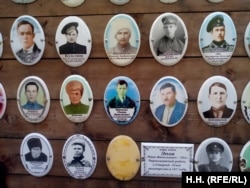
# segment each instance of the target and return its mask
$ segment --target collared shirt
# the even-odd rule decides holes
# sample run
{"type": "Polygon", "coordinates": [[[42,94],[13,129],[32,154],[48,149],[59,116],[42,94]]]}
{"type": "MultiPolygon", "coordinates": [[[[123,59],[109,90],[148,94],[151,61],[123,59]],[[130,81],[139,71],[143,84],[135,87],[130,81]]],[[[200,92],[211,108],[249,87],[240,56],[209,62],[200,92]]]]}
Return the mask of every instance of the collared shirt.
{"type": "Polygon", "coordinates": [[[164,110],[162,121],[163,123],[167,123],[165,122],[169,123],[169,120],[172,114],[173,110],[175,106],[175,105],[171,106],[166,106],[164,110]]]}
{"type": "Polygon", "coordinates": [[[205,53],[220,52],[232,52],[234,48],[234,45],[232,45],[228,44],[225,40],[223,41],[219,44],[215,44],[217,43],[213,41],[207,46],[202,48],[202,51],[205,53]]]}
{"type": "Polygon", "coordinates": [[[173,55],[182,54],[183,48],[184,48],[184,44],[180,39],[176,38],[171,39],[166,36],[165,36],[158,40],[154,46],[154,49],[157,56],[164,55],[173,55]]]}
{"type": "Polygon", "coordinates": [[[136,54],[137,50],[137,48],[132,46],[129,44],[125,47],[123,47],[118,44],[114,47],[109,49],[108,52],[108,53],[115,54],[136,54]]]}
{"type": "Polygon", "coordinates": [[[29,101],[24,105],[21,107],[27,110],[40,110],[44,108],[44,106],[43,106],[36,101],[34,102],[29,102],[29,101]]]}

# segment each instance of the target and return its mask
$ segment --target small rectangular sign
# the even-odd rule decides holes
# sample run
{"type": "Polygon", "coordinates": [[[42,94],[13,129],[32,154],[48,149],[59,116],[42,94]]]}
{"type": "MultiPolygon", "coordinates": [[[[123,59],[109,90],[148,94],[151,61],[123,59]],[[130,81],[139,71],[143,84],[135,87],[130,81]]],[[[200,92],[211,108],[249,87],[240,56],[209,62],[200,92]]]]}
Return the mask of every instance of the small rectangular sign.
{"type": "Polygon", "coordinates": [[[169,143],[141,143],[141,176],[167,177],[181,177],[183,172],[193,172],[193,162],[194,148],[194,144],[189,144],[169,143]]]}

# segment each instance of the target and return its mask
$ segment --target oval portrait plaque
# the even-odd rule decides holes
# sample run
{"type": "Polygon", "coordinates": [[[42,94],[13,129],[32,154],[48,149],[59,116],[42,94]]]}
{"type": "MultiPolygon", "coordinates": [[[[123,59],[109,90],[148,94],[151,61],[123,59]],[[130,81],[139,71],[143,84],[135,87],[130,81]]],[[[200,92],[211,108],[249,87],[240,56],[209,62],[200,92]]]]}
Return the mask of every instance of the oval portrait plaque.
{"type": "Polygon", "coordinates": [[[129,0],[110,0],[110,2],[112,2],[114,4],[119,5],[123,5],[129,2],[129,0]]]}
{"type": "Polygon", "coordinates": [[[140,152],[138,147],[134,140],[130,137],[125,135],[119,135],[112,139],[108,146],[106,154],[106,164],[111,174],[117,179],[121,181],[127,181],[132,179],[137,173],[139,169],[140,165],[140,152]]]}
{"type": "Polygon", "coordinates": [[[201,26],[199,34],[199,44],[200,50],[205,61],[210,64],[216,66],[224,64],[230,60],[233,53],[235,49],[237,38],[237,36],[235,26],[230,16],[227,14],[223,12],[213,12],[208,15],[204,20],[201,26]]]}
{"type": "Polygon", "coordinates": [[[195,154],[195,170],[198,172],[231,172],[233,164],[233,158],[231,150],[228,144],[223,140],[219,138],[213,137],[204,140],[199,146],[195,154]]]}
{"type": "Polygon", "coordinates": [[[166,76],[157,81],[152,90],[150,96],[150,105],[151,111],[156,120],[162,125],[167,127],[171,127],[176,125],[182,120],[186,113],[188,106],[188,98],[186,90],[182,83],[176,78],[171,76],[166,76]]]}
{"type": "Polygon", "coordinates": [[[24,15],[19,17],[14,21],[14,22],[11,29],[10,36],[10,42],[12,51],[16,58],[19,62],[25,65],[33,65],[39,62],[44,52],[45,46],[45,36],[42,28],[40,24],[34,17],[28,15],[24,15]]]}
{"type": "Polygon", "coordinates": [[[61,2],[65,5],[69,7],[76,7],[81,5],[85,0],[61,0],[61,2]]]}
{"type": "Polygon", "coordinates": [[[31,3],[37,0],[11,0],[16,3],[23,4],[31,3]]]}
{"type": "Polygon", "coordinates": [[[25,168],[27,172],[34,176],[41,177],[46,175],[51,170],[53,163],[54,158],[53,151],[51,145],[47,139],[46,137],[39,133],[30,133],[23,139],[20,150],[21,159],[22,163],[25,168]]]}
{"type": "Polygon", "coordinates": [[[224,125],[228,123],[232,118],[236,110],[237,102],[237,94],[234,86],[230,80],[223,76],[213,76],[209,78],[202,84],[202,85],[198,94],[198,98],[197,102],[198,108],[199,113],[204,122],[212,126],[219,127],[224,125]]]}
{"type": "Polygon", "coordinates": [[[65,168],[69,175],[76,179],[86,179],[91,176],[95,169],[97,164],[97,155],[95,147],[92,142],[89,138],[83,135],[79,134],[75,134],[68,138],[64,145],[62,153],[62,160],[65,168]]]}
{"type": "Polygon", "coordinates": [[[90,115],[92,110],[94,100],[93,98],[93,94],[91,89],[90,86],[85,78],[79,75],[69,75],[64,81],[61,87],[60,96],[60,100],[62,109],[65,115],[69,120],[73,122],[78,123],[85,121],[90,115]]]}
{"type": "Polygon", "coordinates": [[[55,40],[57,52],[63,62],[69,66],[73,67],[77,67],[83,64],[87,61],[91,51],[92,45],[91,33],[90,32],[88,27],[84,21],[79,17],[75,16],[68,16],[62,20],[58,26],[56,33],[55,40]]]}
{"type": "Polygon", "coordinates": [[[248,141],[243,147],[240,153],[239,164],[240,170],[243,172],[250,172],[250,141],[248,141]]]}
{"type": "Polygon", "coordinates": [[[119,14],[114,16],[109,20],[104,33],[104,45],[106,53],[110,61],[116,65],[120,66],[124,66],[128,65],[133,62],[137,55],[140,47],[141,39],[140,32],[137,24],[134,19],[130,16],[126,14],[119,14]]]}
{"type": "Polygon", "coordinates": [[[250,82],[248,82],[248,83],[245,87],[242,94],[241,101],[241,109],[244,117],[246,121],[250,124],[250,101],[249,97],[250,93],[250,82]]]}
{"type": "Polygon", "coordinates": [[[136,117],[139,111],[140,107],[140,94],[138,89],[135,83],[129,78],[125,76],[119,76],[117,77],[112,79],[107,86],[104,95],[104,106],[107,114],[110,119],[114,122],[119,125],[126,125],[132,122],[136,117]]]}
{"type": "Polygon", "coordinates": [[[0,82],[0,119],[2,118],[5,112],[7,104],[7,99],[5,90],[2,84],[0,82]]]}
{"type": "Polygon", "coordinates": [[[181,60],[185,53],[187,48],[188,42],[188,36],[186,27],[184,23],[181,18],[177,15],[173,13],[164,13],[159,16],[156,19],[151,27],[149,39],[149,43],[151,51],[153,55],[156,60],[157,61],[163,65],[167,65],[168,66],[173,65],[177,63],[181,60]]]}
{"type": "Polygon", "coordinates": [[[43,121],[46,118],[49,111],[50,105],[50,97],[49,92],[45,83],[42,79],[36,76],[29,76],[24,79],[23,79],[19,85],[17,93],[17,102],[19,110],[23,118],[27,121],[33,123],[39,123],[43,121]]]}

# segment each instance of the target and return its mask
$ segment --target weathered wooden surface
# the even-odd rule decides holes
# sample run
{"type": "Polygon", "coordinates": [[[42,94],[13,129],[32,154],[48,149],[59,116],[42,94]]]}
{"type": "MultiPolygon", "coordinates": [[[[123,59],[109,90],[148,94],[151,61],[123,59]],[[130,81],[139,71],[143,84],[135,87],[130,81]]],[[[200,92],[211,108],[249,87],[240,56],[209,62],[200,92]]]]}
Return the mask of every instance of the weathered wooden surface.
{"type": "Polygon", "coordinates": [[[158,187],[181,188],[181,178],[163,178],[141,177],[139,172],[133,180],[126,182],[120,182],[114,179],[108,171],[105,162],[105,152],[110,141],[116,136],[122,134],[130,136],[136,141],[139,147],[142,142],[195,143],[195,150],[204,139],[211,137],[218,137],[224,139],[229,145],[233,153],[233,171],[239,171],[238,162],[239,154],[243,146],[249,139],[250,125],[245,121],[240,108],[241,96],[244,88],[250,79],[250,61],[244,47],[244,33],[249,21],[249,15],[250,5],[248,0],[226,0],[222,3],[214,4],[210,3],[206,0],[180,0],[173,4],[164,4],[157,0],[143,0],[143,7],[141,4],[142,0],[131,0],[128,4],[120,6],[114,5],[107,0],[86,0],[81,6],[74,8],[67,7],[58,0],[38,0],[32,4],[24,5],[15,4],[9,0],[0,0],[0,28],[4,41],[4,51],[0,61],[0,81],[6,89],[8,103],[5,115],[0,121],[0,159],[7,165],[9,172],[7,183],[10,188],[22,187],[33,188],[46,187],[50,188],[59,187],[98,187],[102,185],[106,187],[158,187]],[[198,44],[198,36],[200,27],[205,17],[210,13],[217,10],[224,11],[231,16],[235,24],[237,32],[237,45],[232,58],[229,62],[221,66],[211,66],[202,59],[198,44]],[[204,80],[214,75],[220,75],[225,76],[231,80],[237,91],[238,104],[235,115],[229,123],[225,126],[217,128],[206,125],[199,116],[197,108],[197,98],[199,90],[204,80]],[[152,23],[163,12],[174,12],[182,18],[188,30],[188,47],[184,58],[174,66],[163,66],[154,60],[149,47],[149,34],[152,23]],[[103,43],[103,36],[106,24],[112,16],[120,13],[128,13],[137,21],[141,34],[141,47],[135,62],[125,67],[119,67],[111,63],[106,56],[103,43]],[[188,110],[183,120],[177,126],[169,128],[163,127],[154,119],[149,106],[149,98],[152,87],[161,77],[169,75],[178,78],[186,88],[188,95],[188,110]],[[58,25],[63,18],[71,15],[80,16],[89,27],[92,37],[92,50],[88,61],[82,66],[75,68],[65,65],[57,54],[55,46],[55,34],[58,25]],[[108,82],[113,78],[122,75],[127,76],[135,81],[141,94],[141,108],[136,120],[126,126],[118,126],[109,120],[103,106],[103,95],[108,82]],[[17,17],[25,14],[30,15],[37,18],[44,30],[46,41],[46,47],[42,60],[34,66],[25,66],[16,61],[10,47],[10,28],[17,17]],[[71,74],[80,74],[87,79],[92,89],[94,97],[94,108],[89,118],[85,123],[75,124],[66,119],[62,112],[59,100],[60,87],[64,79],[71,74]],[[32,74],[41,77],[47,84],[51,98],[51,104],[49,113],[45,121],[38,124],[33,124],[25,121],[20,114],[17,106],[16,95],[18,87],[22,79],[32,74]],[[76,133],[84,134],[92,140],[96,148],[98,156],[97,166],[92,176],[86,180],[76,180],[69,176],[63,166],[61,156],[62,148],[67,138],[76,133]],[[27,133],[38,132],[46,136],[50,141],[54,151],[55,158],[53,166],[49,174],[45,177],[37,178],[30,175],[26,172],[21,163],[19,150],[22,140],[27,133]]]}

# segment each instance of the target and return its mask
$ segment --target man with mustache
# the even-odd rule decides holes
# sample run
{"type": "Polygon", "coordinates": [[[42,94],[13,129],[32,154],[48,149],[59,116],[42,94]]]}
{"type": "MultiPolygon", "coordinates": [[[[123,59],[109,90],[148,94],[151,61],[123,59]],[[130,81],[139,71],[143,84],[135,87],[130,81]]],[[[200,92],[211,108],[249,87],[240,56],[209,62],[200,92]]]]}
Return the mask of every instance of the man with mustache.
{"type": "Polygon", "coordinates": [[[118,30],[115,35],[115,40],[116,38],[117,42],[116,46],[113,47],[108,50],[108,53],[113,54],[136,54],[137,50],[138,49],[130,44],[131,32],[130,28],[126,27],[119,29],[118,30]]]}
{"type": "Polygon", "coordinates": [[[203,53],[222,52],[232,52],[234,48],[234,45],[231,45],[225,41],[225,30],[224,19],[222,15],[216,15],[215,17],[211,19],[207,26],[207,32],[210,33],[213,39],[213,40],[209,45],[202,48],[203,53]]]}
{"type": "Polygon", "coordinates": [[[185,109],[185,104],[184,104],[180,102],[176,99],[176,95],[177,95],[175,86],[171,83],[167,83],[169,82],[165,83],[160,87],[160,93],[163,104],[157,107],[155,111],[155,114],[159,121],[163,122],[165,124],[173,124],[179,121],[182,117],[184,113],[185,109]]]}

